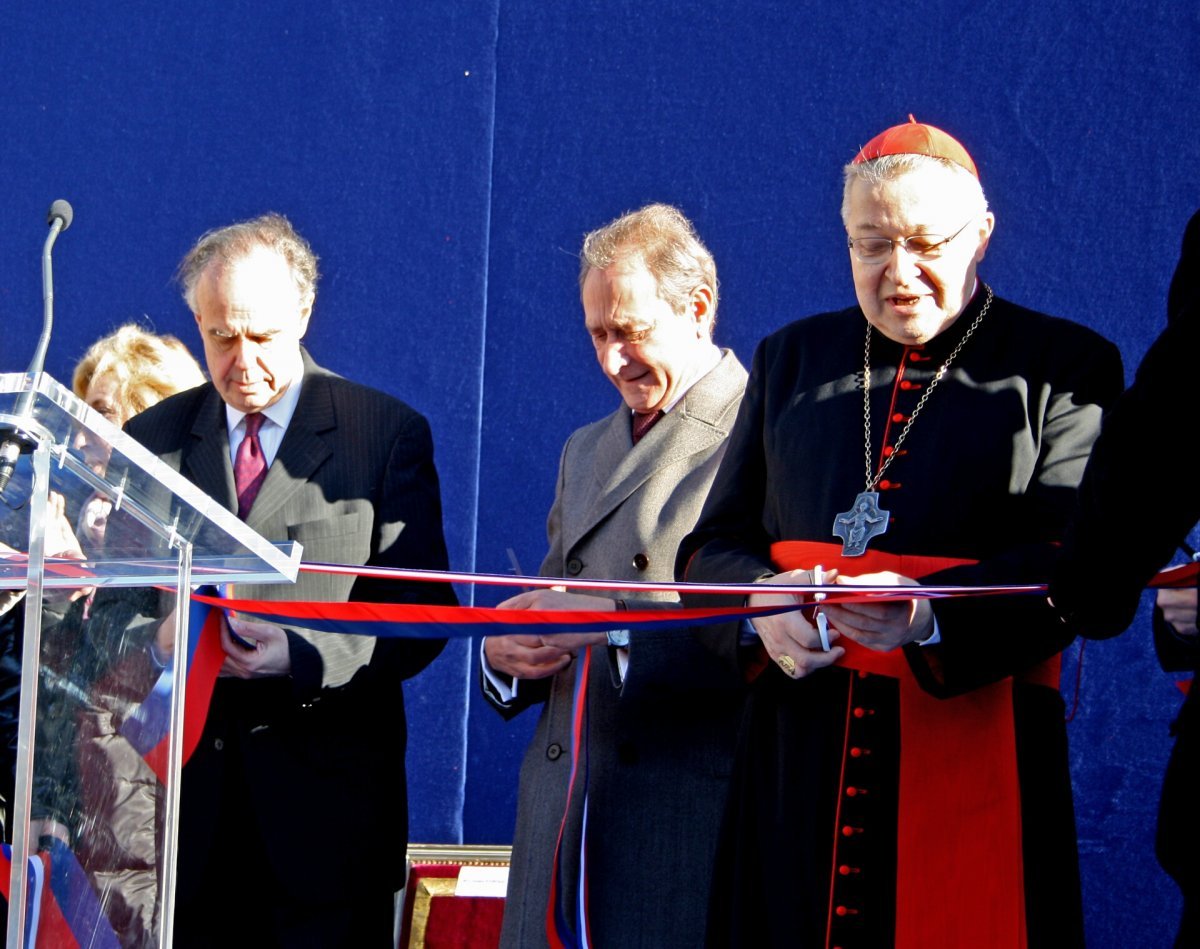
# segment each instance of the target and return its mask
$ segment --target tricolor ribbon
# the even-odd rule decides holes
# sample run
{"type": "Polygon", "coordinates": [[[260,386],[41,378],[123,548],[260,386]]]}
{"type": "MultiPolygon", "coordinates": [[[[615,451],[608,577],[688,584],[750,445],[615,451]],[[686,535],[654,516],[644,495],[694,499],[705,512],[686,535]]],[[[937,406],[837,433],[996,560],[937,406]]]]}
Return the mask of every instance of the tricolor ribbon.
{"type": "MultiPolygon", "coordinates": [[[[225,656],[220,640],[221,610],[214,605],[222,602],[220,598],[208,596],[199,590],[193,593],[189,608],[189,631],[184,713],[183,760],[187,760],[198,745],[207,716],[213,689],[225,656]]],[[[166,783],[172,688],[172,669],[169,665],[162,672],[150,693],[121,725],[120,732],[143,758],[162,782],[166,783]]]]}
{"type": "MultiPolygon", "coordinates": [[[[30,855],[27,881],[25,943],[26,947],[44,947],[48,949],[119,949],[120,943],[103,910],[85,871],[67,845],[55,838],[48,847],[30,855]]],[[[0,893],[8,901],[11,869],[11,847],[5,843],[0,854],[0,893]]]]}
{"type": "MultiPolygon", "coordinates": [[[[185,762],[199,742],[215,682],[225,656],[220,644],[221,610],[250,614],[278,624],[331,633],[410,638],[459,638],[493,635],[604,631],[613,627],[610,611],[543,611],[412,604],[248,600],[216,597],[197,591],[193,593],[183,742],[185,762]]],[[[550,578],[302,562],[301,571],[388,579],[400,582],[458,583],[531,588],[565,587],[592,592],[603,591],[693,593],[715,593],[743,597],[763,590],[759,584],[711,584],[550,578]]],[[[826,594],[827,602],[999,595],[1045,595],[1046,584],[1016,584],[981,587],[945,586],[853,586],[795,584],[771,586],[771,593],[826,594]]],[[[706,624],[730,622],[799,608],[791,605],[760,609],[738,607],[661,610],[630,610],[622,615],[621,625],[635,633],[646,630],[683,629],[706,624]]],[[[163,677],[123,730],[162,780],[166,772],[166,711],[169,706],[169,685],[163,677]]],[[[88,561],[51,559],[46,562],[47,574],[78,580],[81,586],[96,582],[88,561]]],[[[1194,583],[1200,564],[1192,563],[1162,573],[1152,585],[1186,586],[1194,583]]],[[[24,555],[11,552],[3,559],[22,560],[24,555]]]]}
{"type": "Polygon", "coordinates": [[[546,933],[551,949],[589,949],[591,941],[587,909],[586,858],[586,792],[588,776],[587,741],[587,686],[591,660],[591,648],[582,650],[582,660],[576,663],[576,678],[573,694],[571,741],[571,767],[564,810],[556,840],[546,912],[546,933]],[[579,853],[572,853],[570,847],[564,848],[563,844],[577,782],[584,793],[584,820],[579,853]],[[579,865],[577,884],[570,904],[574,911],[568,918],[565,893],[568,870],[572,862],[579,865]]]}

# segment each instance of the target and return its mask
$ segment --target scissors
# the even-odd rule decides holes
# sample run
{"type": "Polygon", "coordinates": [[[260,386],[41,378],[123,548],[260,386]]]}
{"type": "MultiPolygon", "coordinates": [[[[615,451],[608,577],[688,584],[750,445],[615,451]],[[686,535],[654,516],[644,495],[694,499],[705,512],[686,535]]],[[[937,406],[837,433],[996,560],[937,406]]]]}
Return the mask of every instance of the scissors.
{"type": "MultiPolygon", "coordinates": [[[[826,615],[818,610],[814,610],[815,624],[820,637],[822,650],[827,652],[831,649],[828,632],[828,620],[826,615]]],[[[813,569],[813,579],[814,585],[823,585],[825,581],[822,565],[816,565],[813,569]]],[[[813,598],[816,603],[826,600],[826,593],[816,593],[813,598]]]]}

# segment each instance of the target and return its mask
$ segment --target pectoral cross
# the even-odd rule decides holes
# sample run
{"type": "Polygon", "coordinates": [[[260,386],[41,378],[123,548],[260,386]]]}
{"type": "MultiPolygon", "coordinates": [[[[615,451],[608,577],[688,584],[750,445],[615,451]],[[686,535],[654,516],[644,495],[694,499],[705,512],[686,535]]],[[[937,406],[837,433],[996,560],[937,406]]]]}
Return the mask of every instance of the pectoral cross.
{"type": "Polygon", "coordinates": [[[871,539],[886,532],[890,516],[889,512],[880,508],[878,504],[879,493],[875,491],[864,491],[857,496],[851,509],[836,516],[831,533],[843,540],[843,557],[856,557],[864,554],[871,539]]]}

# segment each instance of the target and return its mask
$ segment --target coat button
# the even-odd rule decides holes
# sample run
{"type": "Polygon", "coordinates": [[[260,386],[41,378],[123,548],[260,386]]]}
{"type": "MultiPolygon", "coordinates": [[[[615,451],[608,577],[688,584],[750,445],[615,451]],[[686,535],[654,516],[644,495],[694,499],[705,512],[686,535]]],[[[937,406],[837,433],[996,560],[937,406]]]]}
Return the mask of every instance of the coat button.
{"type": "Polygon", "coordinates": [[[213,746],[215,750],[220,751],[224,749],[224,743],[222,739],[218,738],[213,741],[213,746]]]}
{"type": "Polygon", "coordinates": [[[635,554],[632,561],[633,566],[639,571],[645,571],[649,564],[649,559],[645,553],[640,552],[635,554]]]}
{"type": "Polygon", "coordinates": [[[548,759],[553,761],[558,759],[562,755],[563,751],[562,747],[557,743],[552,743],[547,749],[546,755],[548,759]]]}
{"type": "Polygon", "coordinates": [[[583,568],[583,562],[578,558],[571,558],[566,565],[567,572],[572,576],[576,576],[580,574],[583,568]]]}

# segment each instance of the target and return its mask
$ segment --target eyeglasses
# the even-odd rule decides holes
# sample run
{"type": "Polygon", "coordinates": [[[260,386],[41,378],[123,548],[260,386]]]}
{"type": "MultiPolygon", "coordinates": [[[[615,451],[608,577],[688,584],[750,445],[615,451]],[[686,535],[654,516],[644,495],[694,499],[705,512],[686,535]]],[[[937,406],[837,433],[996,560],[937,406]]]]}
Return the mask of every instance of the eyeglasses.
{"type": "Polygon", "coordinates": [[[925,233],[894,239],[873,236],[856,238],[848,237],[848,246],[860,262],[870,264],[882,263],[891,258],[895,245],[903,246],[909,255],[920,261],[927,261],[939,258],[948,244],[957,238],[976,218],[969,220],[952,235],[947,237],[939,234],[925,233]]]}

